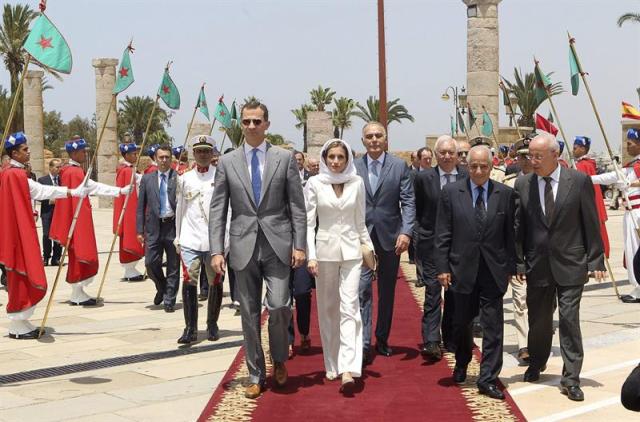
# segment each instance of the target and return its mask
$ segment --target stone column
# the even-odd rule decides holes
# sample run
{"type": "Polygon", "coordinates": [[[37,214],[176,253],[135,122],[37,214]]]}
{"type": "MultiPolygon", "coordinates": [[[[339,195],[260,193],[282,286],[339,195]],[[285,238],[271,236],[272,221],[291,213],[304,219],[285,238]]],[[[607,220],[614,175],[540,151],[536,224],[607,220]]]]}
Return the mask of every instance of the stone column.
{"type": "Polygon", "coordinates": [[[45,72],[38,70],[27,70],[24,81],[23,90],[24,131],[27,137],[31,155],[30,161],[33,170],[38,177],[45,175],[44,162],[44,143],[43,110],[42,81],[45,72]]]}
{"type": "MultiPolygon", "coordinates": [[[[116,70],[118,59],[112,58],[97,58],[92,60],[92,64],[95,69],[96,87],[96,107],[97,135],[98,137],[105,122],[106,115],[112,100],[112,91],[115,84],[116,70]]],[[[117,114],[116,103],[114,103],[108,118],[100,146],[99,150],[93,153],[98,153],[97,163],[98,177],[98,181],[104,183],[113,185],[115,182],[115,173],[118,160],[117,129],[117,114]]],[[[113,202],[111,198],[100,198],[98,207],[105,208],[111,207],[113,202]]]]}
{"type": "Polygon", "coordinates": [[[319,111],[309,111],[307,114],[307,157],[319,159],[320,157],[320,152],[325,142],[333,138],[333,126],[332,117],[329,112],[319,111]]]}
{"type": "Polygon", "coordinates": [[[499,125],[499,38],[498,5],[502,0],[462,0],[467,7],[467,88],[468,100],[479,119],[482,114],[482,106],[485,106],[492,120],[493,126],[497,132],[499,125]]]}

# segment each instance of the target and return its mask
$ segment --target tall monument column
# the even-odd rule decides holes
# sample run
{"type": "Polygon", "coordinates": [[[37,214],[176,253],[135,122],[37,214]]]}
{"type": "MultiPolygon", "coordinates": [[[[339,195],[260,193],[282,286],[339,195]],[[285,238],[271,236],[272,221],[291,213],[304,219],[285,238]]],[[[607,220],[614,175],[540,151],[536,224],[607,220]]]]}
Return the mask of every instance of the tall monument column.
{"type": "Polygon", "coordinates": [[[24,118],[24,131],[28,139],[31,156],[30,160],[32,169],[39,177],[45,175],[44,166],[44,142],[43,111],[42,80],[45,72],[38,70],[27,70],[24,82],[23,104],[24,118]]]}
{"type": "Polygon", "coordinates": [[[307,125],[306,129],[307,143],[307,151],[308,157],[319,159],[322,147],[328,140],[333,138],[333,125],[331,113],[324,111],[307,111],[307,125]]]}
{"type": "MultiPolygon", "coordinates": [[[[116,168],[118,161],[117,128],[117,114],[116,103],[114,103],[108,118],[100,146],[99,150],[94,153],[98,154],[97,162],[98,176],[98,181],[104,183],[113,185],[115,182],[116,168]]],[[[95,69],[96,91],[96,116],[98,137],[105,122],[106,115],[112,100],[112,91],[115,84],[116,76],[116,66],[118,63],[118,59],[112,58],[97,58],[92,60],[92,64],[95,69]]],[[[111,207],[113,202],[111,198],[101,198],[99,200],[99,206],[102,208],[111,207]]]]}
{"type": "Polygon", "coordinates": [[[503,0],[462,0],[467,7],[467,88],[468,100],[477,116],[481,116],[483,104],[485,106],[492,120],[496,133],[499,126],[499,88],[498,84],[499,78],[499,38],[498,5],[503,0]]]}

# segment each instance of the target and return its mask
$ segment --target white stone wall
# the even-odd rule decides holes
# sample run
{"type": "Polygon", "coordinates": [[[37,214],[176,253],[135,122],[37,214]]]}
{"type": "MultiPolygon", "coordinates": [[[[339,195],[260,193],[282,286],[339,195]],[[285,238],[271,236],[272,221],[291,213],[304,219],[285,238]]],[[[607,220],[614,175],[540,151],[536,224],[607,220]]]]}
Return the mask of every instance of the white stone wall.
{"type": "Polygon", "coordinates": [[[23,92],[24,131],[27,137],[31,155],[30,162],[33,170],[38,177],[45,175],[44,162],[44,143],[43,110],[42,81],[45,72],[38,70],[27,70],[24,81],[23,92]]]}

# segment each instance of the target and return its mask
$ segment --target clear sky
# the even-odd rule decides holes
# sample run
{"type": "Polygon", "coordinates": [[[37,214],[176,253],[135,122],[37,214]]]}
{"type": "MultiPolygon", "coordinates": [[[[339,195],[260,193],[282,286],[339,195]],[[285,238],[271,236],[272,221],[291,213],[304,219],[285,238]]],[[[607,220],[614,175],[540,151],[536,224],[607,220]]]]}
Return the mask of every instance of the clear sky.
{"type": "MultiPolygon", "coordinates": [[[[295,119],[290,110],[310,100],[308,92],[319,84],[363,103],[369,95],[377,95],[377,20],[375,0],[172,0],[49,0],[47,14],[66,36],[73,52],[74,70],[62,82],[48,81],[55,89],[44,92],[45,110],[59,110],[66,121],[76,115],[89,117],[95,112],[94,57],[119,57],[132,36],[136,50],[132,60],[136,82],[123,94],[155,96],[166,61],[173,60],[171,73],[182,95],[182,107],[172,118],[169,133],[181,143],[202,82],[207,82],[206,91],[210,108],[223,92],[227,104],[253,94],[270,106],[271,131],[301,147],[302,132],[294,127],[295,119]]],[[[624,100],[638,106],[636,87],[640,86],[640,25],[628,23],[618,29],[616,19],[625,12],[640,12],[639,0],[503,0],[499,7],[500,25],[500,73],[511,80],[514,66],[531,72],[535,53],[545,72],[555,72],[551,79],[562,82],[569,92],[554,98],[567,136],[591,135],[596,150],[603,150],[602,139],[583,86],[577,98],[570,95],[567,30],[577,39],[577,47],[610,140],[620,145],[620,102],[624,100]]],[[[390,126],[391,149],[410,150],[423,145],[425,135],[447,133],[454,104],[439,98],[448,85],[466,86],[466,8],[461,0],[386,0],[388,98],[399,98],[416,120],[390,126]]],[[[359,132],[363,121],[354,117],[354,129],[345,131],[344,138],[361,151],[359,132]]],[[[0,84],[8,86],[8,72],[0,66],[0,84]]],[[[506,126],[509,119],[501,112],[500,124],[506,126]]],[[[540,109],[546,117],[549,108],[545,103],[540,109]]],[[[28,1],[35,10],[37,0],[28,1]]]]}

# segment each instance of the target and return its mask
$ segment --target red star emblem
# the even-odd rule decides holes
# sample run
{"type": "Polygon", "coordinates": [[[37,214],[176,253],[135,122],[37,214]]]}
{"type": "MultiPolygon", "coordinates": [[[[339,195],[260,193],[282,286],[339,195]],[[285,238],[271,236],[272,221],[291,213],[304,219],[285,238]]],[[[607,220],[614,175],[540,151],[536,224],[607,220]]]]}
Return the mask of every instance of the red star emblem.
{"type": "Polygon", "coordinates": [[[222,109],[219,113],[220,117],[224,117],[226,114],[222,109]]]}
{"type": "Polygon", "coordinates": [[[42,34],[41,37],[38,43],[44,51],[47,48],[53,48],[52,43],[51,45],[52,38],[45,38],[42,34]]]}
{"type": "Polygon", "coordinates": [[[170,90],[170,88],[168,86],[164,85],[163,84],[162,89],[163,93],[165,94],[169,94],[170,90]]]}
{"type": "Polygon", "coordinates": [[[120,77],[123,78],[128,76],[129,70],[129,69],[125,67],[121,67],[121,69],[119,71],[120,77]]]}

